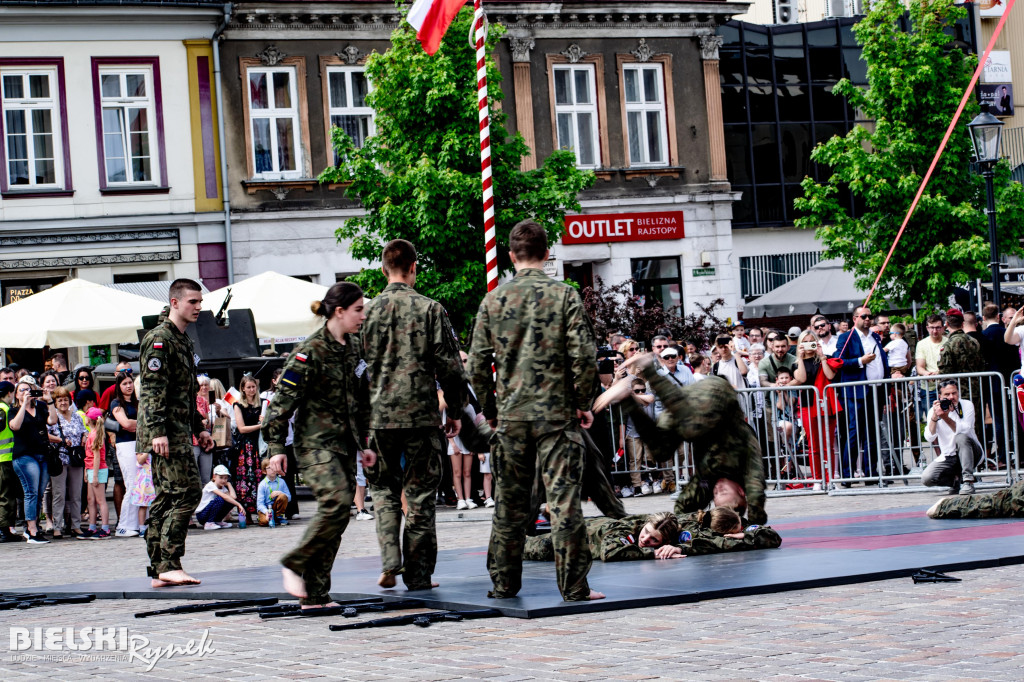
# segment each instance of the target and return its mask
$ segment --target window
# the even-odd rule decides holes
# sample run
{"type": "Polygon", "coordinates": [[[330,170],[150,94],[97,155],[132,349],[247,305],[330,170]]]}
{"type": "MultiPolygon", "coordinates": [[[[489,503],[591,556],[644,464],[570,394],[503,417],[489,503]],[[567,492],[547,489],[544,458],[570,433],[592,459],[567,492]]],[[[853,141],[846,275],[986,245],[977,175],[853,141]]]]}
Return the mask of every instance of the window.
{"type": "Polygon", "coordinates": [[[57,188],[61,177],[60,139],[57,133],[60,129],[60,121],[55,69],[32,70],[11,72],[5,70],[1,72],[4,141],[8,185],[12,187],[23,186],[57,188]]]}
{"type": "Polygon", "coordinates": [[[643,65],[624,65],[622,71],[629,158],[630,165],[668,165],[667,134],[662,64],[645,64],[643,65]]]}
{"type": "MultiPolygon", "coordinates": [[[[666,310],[682,304],[680,268],[678,256],[666,258],[631,259],[631,271],[634,281],[633,294],[643,297],[644,307],[650,307],[660,304],[666,310]]],[[[676,308],[676,314],[680,314],[681,308],[676,308]]]]}
{"type": "Polygon", "coordinates": [[[122,193],[167,191],[167,170],[164,149],[164,138],[159,60],[155,57],[93,57],[92,62],[94,100],[97,134],[98,161],[101,192],[122,193]]]}
{"type": "MultiPolygon", "coordinates": [[[[373,110],[365,104],[365,98],[370,89],[370,84],[362,67],[343,67],[333,66],[327,68],[329,117],[330,127],[340,127],[353,141],[356,147],[362,147],[367,137],[374,135],[373,110]]],[[[339,160],[335,154],[334,162],[337,166],[339,160]]]]}
{"type": "Polygon", "coordinates": [[[247,76],[250,125],[254,169],[256,177],[267,179],[296,178],[301,176],[302,167],[298,137],[300,123],[295,69],[290,67],[278,68],[248,68],[247,76]]]}
{"type": "Polygon", "coordinates": [[[152,132],[153,108],[151,74],[148,70],[137,70],[101,69],[99,74],[101,95],[103,159],[107,184],[126,183],[130,184],[141,183],[154,184],[152,132]]]}
{"type": "Polygon", "coordinates": [[[555,119],[556,127],[557,149],[575,151],[578,167],[595,168],[601,165],[600,143],[598,133],[599,124],[596,91],[593,65],[558,65],[553,68],[555,119]]]}

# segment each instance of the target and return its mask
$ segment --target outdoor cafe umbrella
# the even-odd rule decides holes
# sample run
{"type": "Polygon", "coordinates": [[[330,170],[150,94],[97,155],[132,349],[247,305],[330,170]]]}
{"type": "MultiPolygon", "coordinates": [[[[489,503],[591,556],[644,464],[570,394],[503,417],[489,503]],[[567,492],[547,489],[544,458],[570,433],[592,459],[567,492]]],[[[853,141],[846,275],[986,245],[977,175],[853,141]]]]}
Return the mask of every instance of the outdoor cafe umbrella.
{"type": "Polygon", "coordinates": [[[138,342],[137,330],[142,329],[142,316],[159,314],[164,304],[152,299],[121,291],[80,279],[72,279],[0,308],[0,347],[13,348],[70,347],[138,342]]]}
{"type": "Polygon", "coordinates": [[[227,309],[250,309],[254,317],[257,335],[261,338],[280,339],[309,336],[322,325],[322,320],[311,312],[310,305],[313,300],[322,300],[328,291],[327,287],[270,271],[259,274],[214,291],[204,296],[203,308],[217,314],[230,287],[232,296],[227,309]]]}

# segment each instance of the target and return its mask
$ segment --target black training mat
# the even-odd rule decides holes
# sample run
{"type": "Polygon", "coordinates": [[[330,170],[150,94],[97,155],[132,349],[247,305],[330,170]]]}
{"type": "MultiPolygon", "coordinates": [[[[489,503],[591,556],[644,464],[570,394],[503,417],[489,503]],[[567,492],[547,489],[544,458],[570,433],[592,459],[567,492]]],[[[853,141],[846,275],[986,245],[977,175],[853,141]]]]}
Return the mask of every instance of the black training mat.
{"type": "MultiPolygon", "coordinates": [[[[525,562],[523,588],[517,599],[493,600],[485,596],[491,584],[485,567],[486,548],[441,551],[434,576],[441,588],[409,593],[402,585],[387,591],[375,585],[380,571],[379,557],[338,558],[332,573],[333,598],[343,600],[379,595],[387,600],[413,597],[423,600],[428,608],[449,609],[497,608],[505,616],[527,618],[641,607],[881,580],[911,575],[923,567],[943,572],[1024,563],[1024,520],[1008,519],[973,520],[931,520],[921,507],[786,520],[774,525],[784,540],[781,549],[712,555],[675,560],[610,563],[595,562],[590,573],[591,588],[607,593],[607,599],[594,602],[562,602],[556,588],[553,563],[525,562]]],[[[153,589],[145,576],[114,580],[20,589],[52,595],[91,593],[101,598],[222,600],[267,597],[291,598],[282,591],[279,565],[201,573],[202,585],[153,589]]]]}

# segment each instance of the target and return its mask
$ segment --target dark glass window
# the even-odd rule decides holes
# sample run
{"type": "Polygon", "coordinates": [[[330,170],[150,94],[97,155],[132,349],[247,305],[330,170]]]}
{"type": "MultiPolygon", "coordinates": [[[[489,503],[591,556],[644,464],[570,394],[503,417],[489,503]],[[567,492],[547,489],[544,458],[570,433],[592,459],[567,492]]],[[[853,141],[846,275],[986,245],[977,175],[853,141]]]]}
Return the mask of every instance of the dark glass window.
{"type": "Polygon", "coordinates": [[[787,213],[788,221],[792,222],[797,217],[805,215],[806,211],[798,212],[794,207],[794,201],[798,198],[803,197],[803,188],[798,184],[788,184],[785,186],[787,213]]]}
{"type": "Polygon", "coordinates": [[[767,47],[769,43],[768,38],[768,28],[766,27],[748,24],[744,24],[743,39],[745,45],[752,47],[762,46],[767,47]]]}
{"type": "Polygon", "coordinates": [[[723,120],[727,123],[733,122],[746,123],[748,119],[745,95],[745,88],[741,86],[723,86],[722,92],[723,120]]]}
{"type": "Polygon", "coordinates": [[[649,307],[659,303],[666,309],[681,305],[682,301],[681,292],[681,283],[679,259],[675,257],[668,258],[631,259],[631,270],[634,281],[633,290],[634,295],[644,296],[644,307],[649,307]]]}
{"type": "Polygon", "coordinates": [[[777,49],[781,47],[792,47],[803,48],[804,42],[802,26],[796,25],[797,26],[776,27],[773,37],[773,41],[774,45],[777,49]]]}
{"type": "Polygon", "coordinates": [[[754,161],[755,182],[759,184],[767,182],[779,182],[779,158],[777,142],[777,126],[773,124],[758,124],[751,126],[753,138],[752,142],[754,161]]]}
{"type": "Polygon", "coordinates": [[[850,79],[853,83],[858,84],[867,83],[867,63],[861,59],[861,52],[860,48],[847,48],[843,50],[843,76],[850,79]]]}
{"type": "Polygon", "coordinates": [[[755,218],[753,196],[753,188],[750,186],[744,186],[732,185],[733,191],[740,192],[741,196],[740,200],[733,203],[732,207],[733,213],[733,224],[755,224],[755,218]]]}
{"type": "Polygon", "coordinates": [[[727,47],[739,43],[739,26],[725,25],[718,28],[717,34],[723,38],[723,45],[727,47]]]}
{"type": "Polygon", "coordinates": [[[806,176],[811,174],[811,165],[810,156],[813,144],[810,123],[802,123],[796,124],[790,123],[780,125],[782,148],[784,152],[782,156],[783,168],[783,180],[787,182],[800,182],[806,176]]]}
{"type": "Polygon", "coordinates": [[[735,50],[720,50],[720,61],[719,65],[721,82],[723,85],[744,84],[742,60],[742,53],[735,50]]]}
{"type": "Polygon", "coordinates": [[[775,223],[777,224],[785,222],[784,203],[784,198],[781,185],[758,185],[756,188],[757,202],[757,218],[760,223],[775,223]]]}
{"type": "Polygon", "coordinates": [[[770,84],[773,79],[772,75],[771,54],[767,47],[761,48],[749,48],[746,54],[747,82],[752,85],[763,84],[770,84]]]}
{"type": "Polygon", "coordinates": [[[774,121],[776,118],[774,92],[773,88],[769,86],[762,86],[760,87],[749,87],[748,92],[750,107],[750,121],[774,121]]]}
{"type": "Polygon", "coordinates": [[[843,121],[845,117],[845,113],[846,107],[844,99],[832,94],[833,86],[829,85],[825,86],[815,85],[812,90],[814,113],[815,119],[821,121],[843,121]]]}
{"type": "Polygon", "coordinates": [[[839,29],[842,39],[842,44],[845,46],[857,46],[858,44],[853,31],[853,22],[841,24],[839,29]]]}
{"type": "Polygon", "coordinates": [[[753,181],[751,170],[750,156],[749,152],[750,148],[746,124],[725,126],[725,137],[727,160],[727,174],[731,183],[747,184],[753,181]]]}
{"type": "Polygon", "coordinates": [[[815,48],[810,51],[810,69],[812,82],[836,82],[843,77],[841,51],[837,48],[815,48]]]}
{"type": "Polygon", "coordinates": [[[824,47],[829,47],[837,45],[838,36],[834,25],[830,25],[817,28],[807,30],[807,41],[809,46],[824,47]]]}
{"type": "Polygon", "coordinates": [[[804,50],[800,48],[776,48],[775,55],[776,78],[778,83],[804,83],[809,82],[804,50]]]}
{"type": "Polygon", "coordinates": [[[779,117],[781,121],[810,121],[810,98],[809,85],[788,85],[778,87],[778,99],[779,117]]]}

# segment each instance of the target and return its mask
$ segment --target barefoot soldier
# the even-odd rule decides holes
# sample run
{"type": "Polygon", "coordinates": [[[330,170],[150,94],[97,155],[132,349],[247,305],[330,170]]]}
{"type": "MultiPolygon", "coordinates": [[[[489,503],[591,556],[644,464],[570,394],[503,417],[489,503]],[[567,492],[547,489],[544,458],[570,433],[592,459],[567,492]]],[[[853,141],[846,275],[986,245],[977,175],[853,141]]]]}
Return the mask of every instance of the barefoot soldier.
{"type": "Polygon", "coordinates": [[[366,322],[361,336],[363,352],[370,376],[370,410],[371,444],[379,455],[376,465],[364,469],[372,494],[383,571],[377,583],[386,588],[394,587],[398,573],[409,590],[428,589],[437,585],[431,581],[437,557],[436,521],[436,494],[441,478],[441,459],[444,449],[437,390],[439,385],[449,406],[445,429],[449,436],[458,435],[463,404],[466,400],[466,379],[455,334],[441,304],[414,291],[418,258],[413,244],[397,238],[383,247],[382,269],[390,284],[367,306],[366,322]],[[402,493],[407,503],[403,531],[402,493]]]}
{"type": "Polygon", "coordinates": [[[197,435],[201,447],[208,452],[213,446],[211,435],[203,428],[202,417],[195,408],[198,386],[195,356],[191,339],[185,333],[186,327],[198,318],[203,298],[200,285],[193,280],[177,279],[171,285],[169,291],[170,305],[161,316],[159,325],[144,336],[140,351],[140,403],[138,412],[137,439],[141,448],[152,449],[152,475],[156,498],[150,508],[150,519],[146,542],[151,564],[148,570],[153,587],[200,583],[182,569],[180,560],[184,553],[189,521],[201,498],[202,487],[191,442],[193,433],[197,435]]]}
{"type": "Polygon", "coordinates": [[[357,333],[365,317],[363,310],[363,292],[354,283],[340,282],[332,286],[323,300],[314,302],[311,307],[314,313],[326,319],[326,324],[300,344],[287,359],[275,393],[264,418],[262,432],[271,456],[271,463],[283,471],[287,468],[286,441],[290,419],[294,413],[294,450],[298,464],[319,505],[298,546],[281,559],[285,590],[299,598],[304,609],[330,604],[331,569],[339,549],[342,535],[348,524],[355,491],[356,456],[360,457],[364,467],[372,466],[376,459],[374,452],[365,448],[367,399],[365,385],[365,365],[360,361],[357,333]]]}
{"type": "Polygon", "coordinates": [[[497,431],[491,460],[496,483],[496,504],[487,562],[494,589],[488,595],[495,598],[513,598],[522,587],[522,565],[527,521],[531,513],[531,491],[538,465],[546,491],[558,587],[566,602],[603,598],[602,594],[590,590],[587,577],[592,562],[581,507],[581,483],[584,465],[584,442],[579,428],[592,424],[590,405],[596,378],[596,348],[593,332],[576,290],[547,276],[541,269],[548,256],[546,233],[538,223],[528,220],[515,225],[510,236],[511,258],[517,272],[514,279],[487,294],[480,306],[469,356],[469,370],[474,390],[484,403],[484,416],[497,420],[497,431]]]}

